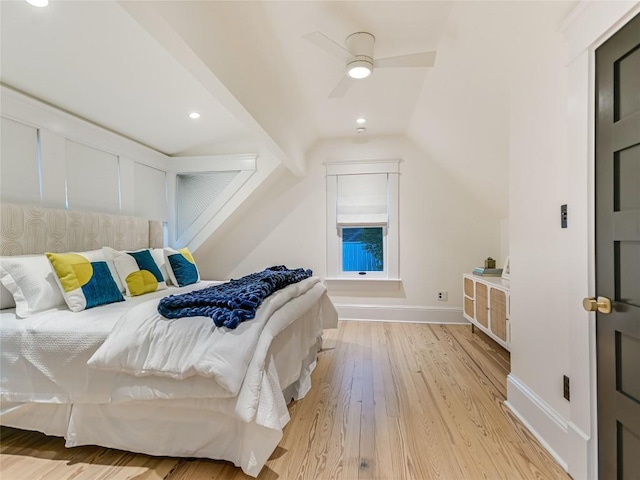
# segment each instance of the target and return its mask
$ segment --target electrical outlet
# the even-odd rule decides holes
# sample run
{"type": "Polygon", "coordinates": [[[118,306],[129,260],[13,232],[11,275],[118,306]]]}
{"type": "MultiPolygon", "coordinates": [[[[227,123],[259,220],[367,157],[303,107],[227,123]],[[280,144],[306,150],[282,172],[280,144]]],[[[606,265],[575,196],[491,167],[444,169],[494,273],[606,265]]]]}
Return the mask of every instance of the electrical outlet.
{"type": "Polygon", "coordinates": [[[570,380],[568,376],[564,375],[563,378],[563,394],[564,398],[568,401],[570,401],[570,380]]]}
{"type": "Polygon", "coordinates": [[[447,301],[448,297],[448,292],[446,291],[438,291],[437,294],[437,300],[440,301],[447,301]]]}

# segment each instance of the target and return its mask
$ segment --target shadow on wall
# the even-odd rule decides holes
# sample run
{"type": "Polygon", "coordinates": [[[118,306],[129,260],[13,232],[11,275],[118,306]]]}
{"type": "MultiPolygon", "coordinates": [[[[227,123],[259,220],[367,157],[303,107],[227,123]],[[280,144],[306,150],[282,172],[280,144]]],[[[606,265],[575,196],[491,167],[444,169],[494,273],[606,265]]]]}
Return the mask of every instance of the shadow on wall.
{"type": "MultiPolygon", "coordinates": [[[[295,192],[294,187],[305,180],[295,176],[285,166],[279,166],[253,193],[250,198],[237,209],[195,253],[202,277],[209,279],[229,279],[232,275],[232,271],[273,231],[284,221],[287,212],[295,200],[295,192]],[[218,255],[220,251],[224,252],[224,256],[218,255]]],[[[307,194],[303,189],[298,190],[299,201],[307,194]]],[[[274,261],[269,265],[257,266],[256,270],[278,263],[274,261]]]]}

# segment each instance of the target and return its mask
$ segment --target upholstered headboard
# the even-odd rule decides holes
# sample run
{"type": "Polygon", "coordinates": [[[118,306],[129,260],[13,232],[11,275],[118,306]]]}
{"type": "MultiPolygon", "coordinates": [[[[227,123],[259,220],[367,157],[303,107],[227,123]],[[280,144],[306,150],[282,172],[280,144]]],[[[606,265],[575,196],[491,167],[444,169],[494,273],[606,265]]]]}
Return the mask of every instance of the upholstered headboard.
{"type": "Polygon", "coordinates": [[[119,250],[135,250],[145,248],[163,248],[163,230],[161,222],[128,216],[61,210],[6,203],[1,203],[0,208],[0,256],[43,253],[47,251],[56,253],[93,250],[106,246],[119,250]]]}

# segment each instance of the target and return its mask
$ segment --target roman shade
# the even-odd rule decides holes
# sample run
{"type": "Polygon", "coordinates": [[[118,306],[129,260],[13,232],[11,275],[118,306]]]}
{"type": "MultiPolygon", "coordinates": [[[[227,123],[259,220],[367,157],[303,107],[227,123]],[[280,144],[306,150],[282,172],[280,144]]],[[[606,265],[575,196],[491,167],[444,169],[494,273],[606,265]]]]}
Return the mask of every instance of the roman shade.
{"type": "Polygon", "coordinates": [[[361,225],[370,225],[384,226],[388,225],[388,173],[375,173],[373,174],[357,174],[337,175],[336,222],[338,226],[361,225]]]}

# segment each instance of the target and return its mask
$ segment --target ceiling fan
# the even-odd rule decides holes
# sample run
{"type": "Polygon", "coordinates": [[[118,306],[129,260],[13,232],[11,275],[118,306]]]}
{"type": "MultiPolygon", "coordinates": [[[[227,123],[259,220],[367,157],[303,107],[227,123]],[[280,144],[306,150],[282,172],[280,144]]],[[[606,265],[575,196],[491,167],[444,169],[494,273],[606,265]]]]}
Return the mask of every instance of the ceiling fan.
{"type": "Polygon", "coordinates": [[[346,73],[329,95],[329,98],[335,98],[342,97],[352,85],[354,79],[366,78],[372,73],[374,68],[423,67],[430,67],[434,65],[436,52],[423,52],[390,57],[374,59],[373,50],[375,38],[370,32],[356,32],[345,38],[345,48],[319,31],[307,34],[303,37],[318,47],[345,61],[346,65],[346,73]]]}

